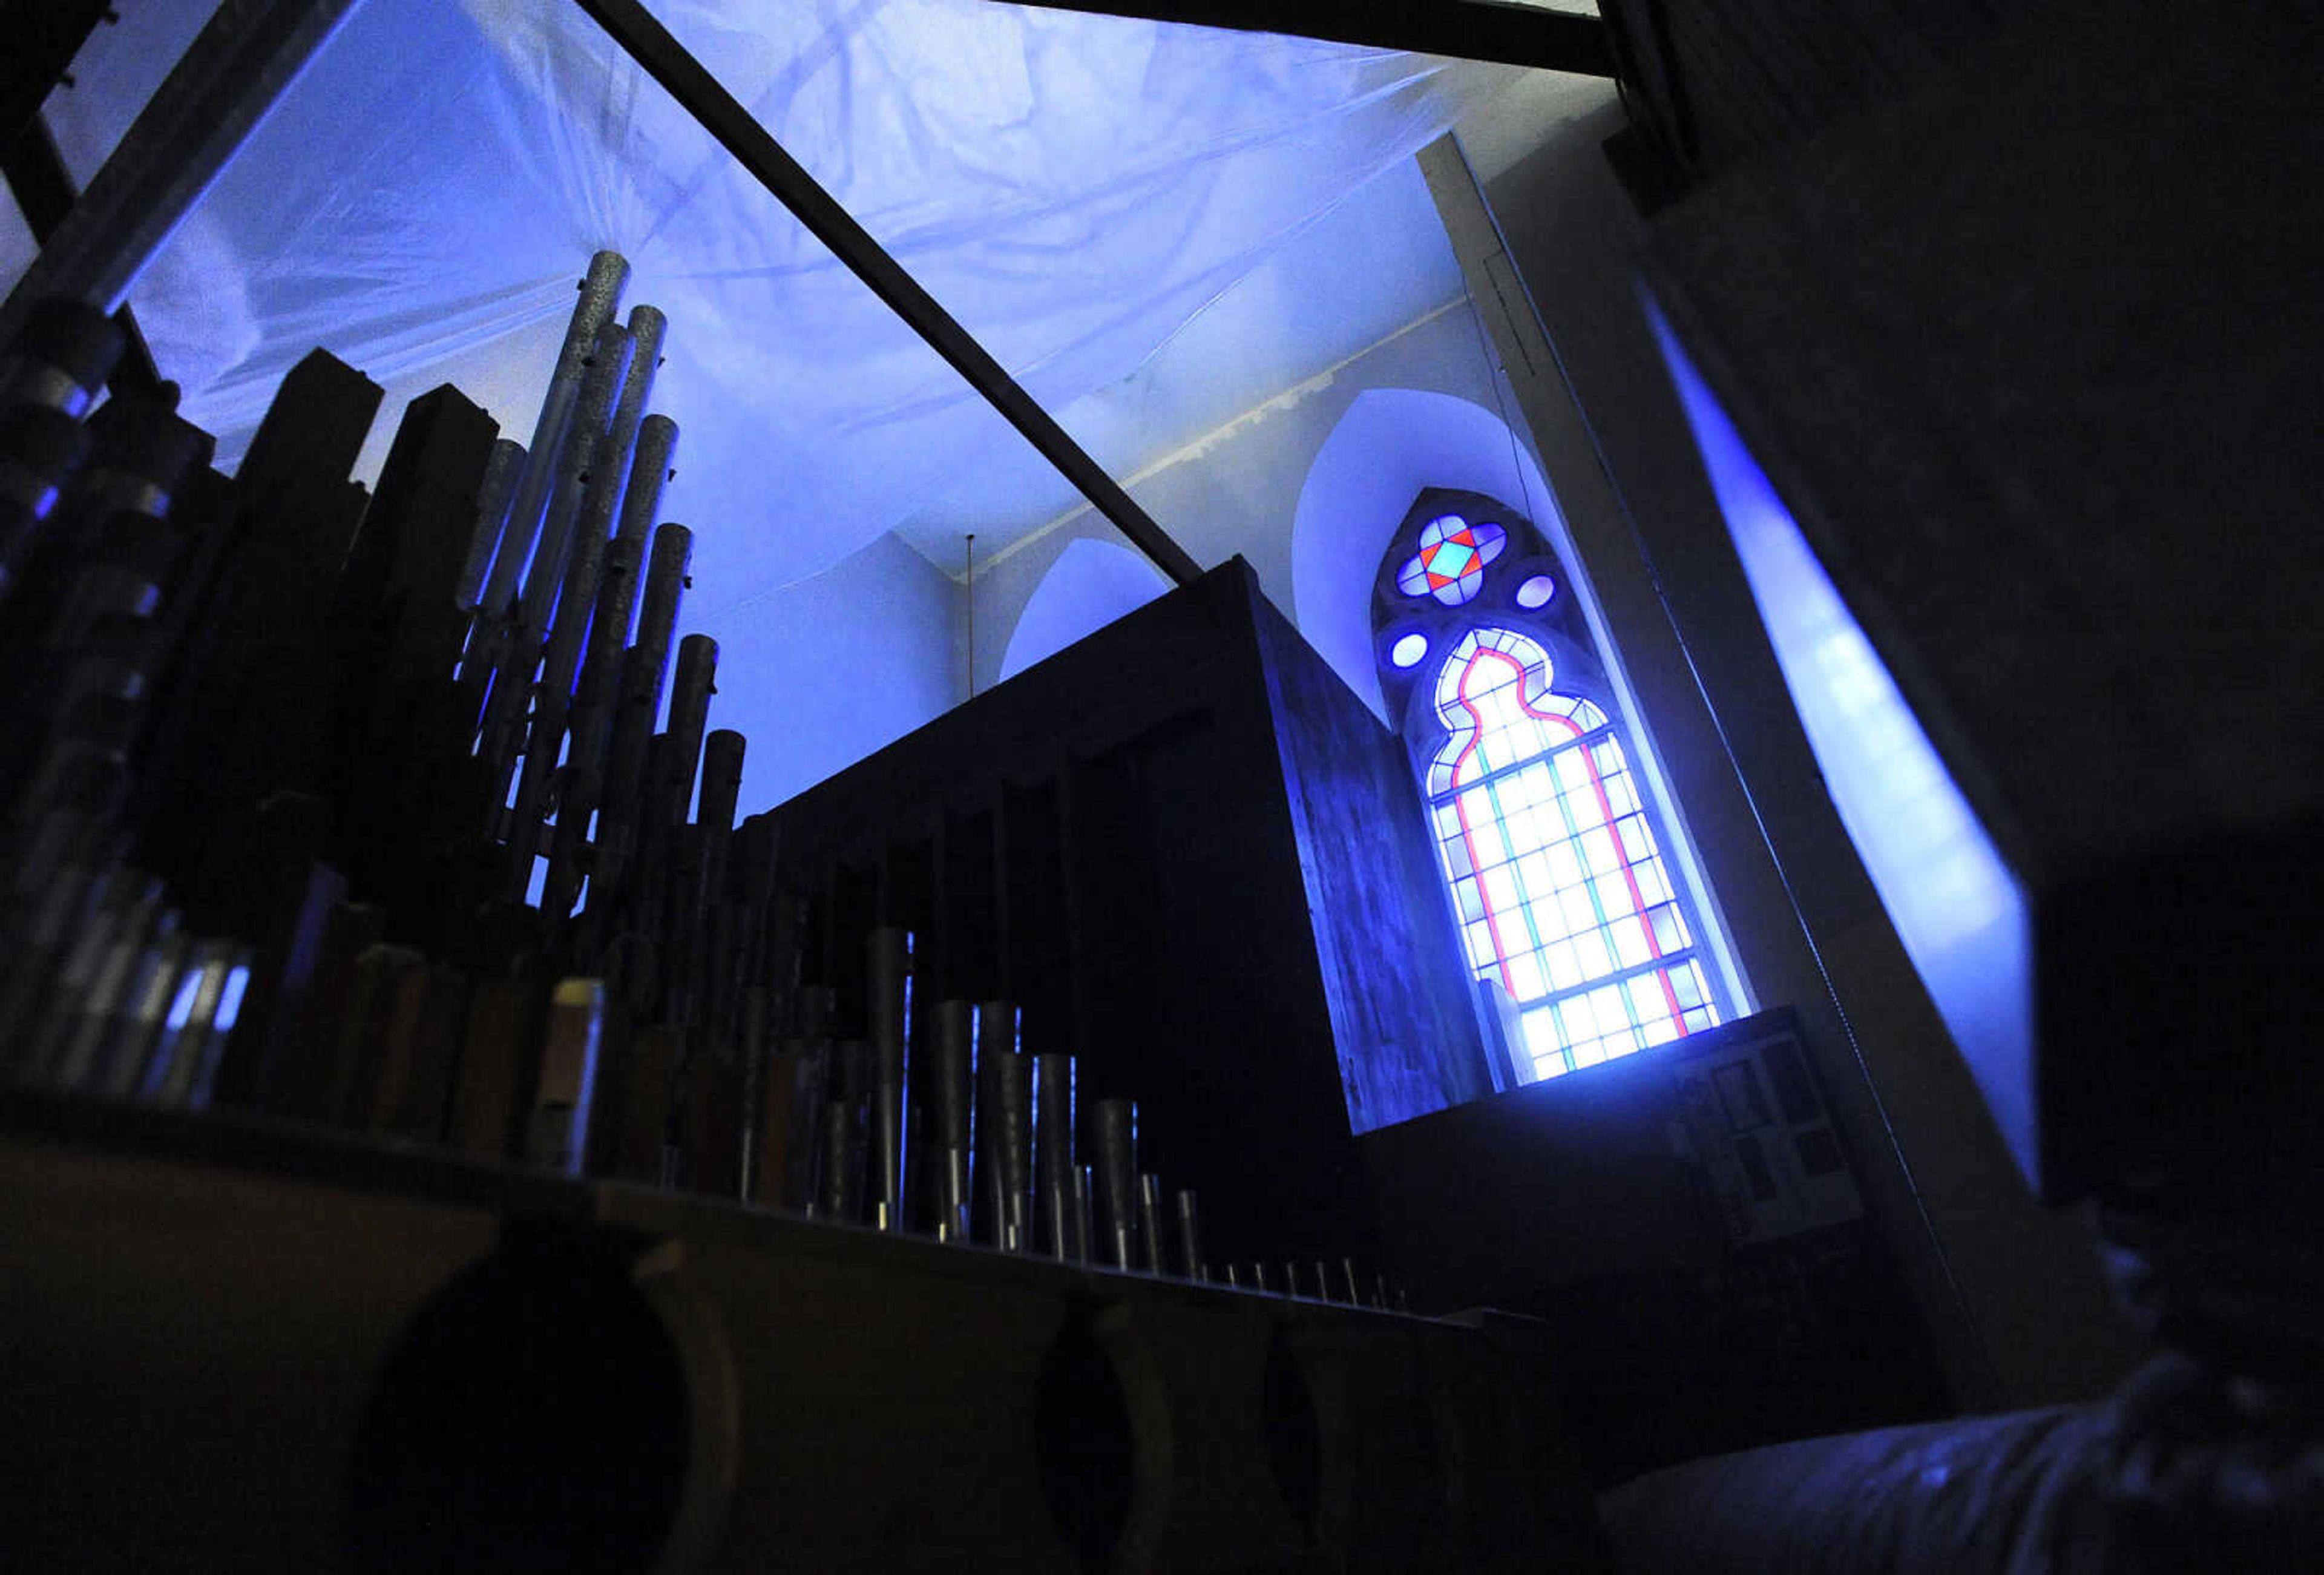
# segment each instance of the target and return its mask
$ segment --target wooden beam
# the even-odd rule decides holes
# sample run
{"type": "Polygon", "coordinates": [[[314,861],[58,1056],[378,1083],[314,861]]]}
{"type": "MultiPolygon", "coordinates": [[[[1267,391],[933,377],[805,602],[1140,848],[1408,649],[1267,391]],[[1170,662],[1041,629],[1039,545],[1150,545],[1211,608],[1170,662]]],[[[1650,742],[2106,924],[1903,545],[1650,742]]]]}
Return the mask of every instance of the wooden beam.
{"type": "Polygon", "coordinates": [[[1178,585],[1189,584],[1200,576],[1199,566],[917,281],[869,235],[637,0],[576,0],[578,5],[814,235],[953,367],[1131,541],[1178,585]]]}
{"type": "Polygon", "coordinates": [[[32,124],[45,99],[65,77],[69,66],[89,35],[102,22],[115,20],[108,0],[0,0],[0,39],[7,41],[11,55],[0,67],[0,145],[7,144],[32,124]]]}
{"type": "MultiPolygon", "coordinates": [[[[36,114],[13,140],[0,144],[0,179],[5,179],[36,243],[44,246],[69,216],[78,196],[46,124],[36,114]]],[[[148,345],[126,301],[113,312],[114,320],[126,336],[123,354],[107,382],[115,393],[132,388],[152,389],[161,382],[148,345]]]]}
{"type": "Polygon", "coordinates": [[[32,302],[52,295],[77,296],[109,309],[117,304],[139,273],[349,9],[354,0],[225,0],[146,106],[0,309],[0,344],[13,336],[32,302]]]}
{"type": "Polygon", "coordinates": [[[1596,15],[1555,11],[1499,0],[1390,0],[1386,4],[1349,4],[1347,0],[1010,0],[1014,4],[1240,31],[1254,31],[1611,78],[1616,66],[1603,22],[1596,15]]]}

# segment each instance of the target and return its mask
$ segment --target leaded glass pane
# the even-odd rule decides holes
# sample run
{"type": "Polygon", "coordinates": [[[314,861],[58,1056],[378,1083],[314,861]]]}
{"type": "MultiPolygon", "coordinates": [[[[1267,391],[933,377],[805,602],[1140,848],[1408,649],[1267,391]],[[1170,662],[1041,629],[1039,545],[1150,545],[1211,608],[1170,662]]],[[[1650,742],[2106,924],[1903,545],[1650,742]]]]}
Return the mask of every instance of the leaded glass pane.
{"type": "Polygon", "coordinates": [[[1497,977],[1520,1009],[1528,1055],[1544,1077],[1663,1043],[1716,1019],[1653,829],[1609,717],[1588,699],[1554,694],[1546,650],[1517,631],[1496,629],[1464,633],[1435,681],[1437,710],[1452,732],[1427,773],[1448,875],[1456,880],[1468,946],[1479,977],[1497,977]]]}

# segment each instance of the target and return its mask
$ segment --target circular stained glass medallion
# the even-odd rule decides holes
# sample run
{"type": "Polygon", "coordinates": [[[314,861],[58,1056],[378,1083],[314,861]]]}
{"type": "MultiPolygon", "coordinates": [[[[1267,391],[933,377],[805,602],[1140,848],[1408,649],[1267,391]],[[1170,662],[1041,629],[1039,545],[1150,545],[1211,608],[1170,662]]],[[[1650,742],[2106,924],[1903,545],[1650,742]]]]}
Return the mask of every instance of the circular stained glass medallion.
{"type": "Polygon", "coordinates": [[[1409,596],[1430,595],[1446,606],[1458,606],[1472,599],[1483,585],[1483,570],[1507,546],[1504,528],[1490,522],[1471,522],[1458,515],[1447,514],[1428,521],[1420,533],[1417,553],[1402,566],[1397,574],[1397,587],[1409,596]]]}
{"type": "Polygon", "coordinates": [[[1404,635],[1396,640],[1390,649],[1390,661],[1397,668],[1409,668],[1420,661],[1426,653],[1428,646],[1427,639],[1420,633],[1411,632],[1404,635]]]}
{"type": "Polygon", "coordinates": [[[1554,583],[1550,576],[1538,574],[1526,578],[1517,588],[1515,598],[1520,607],[1529,610],[1537,609],[1546,604],[1554,594],[1554,583]]]}

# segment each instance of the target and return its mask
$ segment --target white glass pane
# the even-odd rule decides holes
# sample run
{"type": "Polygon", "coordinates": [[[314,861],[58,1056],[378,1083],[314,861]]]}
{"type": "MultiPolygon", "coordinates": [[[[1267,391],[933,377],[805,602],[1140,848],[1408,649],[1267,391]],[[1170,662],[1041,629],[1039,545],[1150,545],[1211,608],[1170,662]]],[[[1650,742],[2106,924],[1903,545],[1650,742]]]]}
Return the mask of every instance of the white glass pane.
{"type": "Polygon", "coordinates": [[[1592,827],[1584,831],[1581,839],[1584,859],[1593,873],[1609,873],[1620,867],[1621,862],[1617,854],[1610,832],[1603,827],[1592,827]]]}
{"type": "Polygon", "coordinates": [[[1618,920],[1612,927],[1617,958],[1620,965],[1626,968],[1644,964],[1655,955],[1647,942],[1644,921],[1634,916],[1618,920]]]}
{"type": "Polygon", "coordinates": [[[1513,916],[1520,901],[1513,870],[1503,864],[1486,870],[1481,877],[1485,901],[1497,916],[1513,916]]]}
{"type": "Polygon", "coordinates": [[[1547,854],[1538,850],[1526,854],[1518,861],[1517,868],[1523,889],[1529,899],[1549,896],[1555,889],[1547,854]]]}
{"type": "Polygon", "coordinates": [[[1548,967],[1552,988],[1561,990],[1570,988],[1582,982],[1585,977],[1573,944],[1571,941],[1556,943],[1545,949],[1545,958],[1548,967]]]}
{"type": "Polygon", "coordinates": [[[1559,894],[1558,906],[1563,923],[1562,927],[1566,934],[1579,934],[1593,928],[1600,921],[1585,890],[1580,888],[1570,888],[1559,894]]]}
{"type": "Polygon", "coordinates": [[[1489,926],[1482,921],[1467,926],[1466,935],[1472,965],[1481,972],[1492,969],[1498,960],[1489,926]]]}
{"type": "Polygon", "coordinates": [[[1576,850],[1572,843],[1561,842],[1549,847],[1545,853],[1551,870],[1553,887],[1560,890],[1579,886],[1586,878],[1576,850]]]}

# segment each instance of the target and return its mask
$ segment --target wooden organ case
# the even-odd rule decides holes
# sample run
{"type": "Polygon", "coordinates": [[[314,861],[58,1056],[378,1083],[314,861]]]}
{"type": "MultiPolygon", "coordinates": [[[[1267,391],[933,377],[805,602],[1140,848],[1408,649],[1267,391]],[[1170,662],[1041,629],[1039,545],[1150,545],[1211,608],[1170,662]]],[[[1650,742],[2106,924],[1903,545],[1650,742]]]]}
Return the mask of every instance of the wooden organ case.
{"type": "Polygon", "coordinates": [[[802,975],[860,999],[862,948],[833,940],[897,924],[918,935],[918,996],[1019,1002],[1025,1052],[1074,1054],[1083,1097],[1135,1096],[1158,1169],[1221,1203],[1204,1220],[1217,1260],[1379,1258],[1355,1134],[1488,1094],[1493,1086],[1417,797],[1399,746],[1259,592],[1252,570],[1238,558],[1039,664],[781,806],[782,865],[809,877],[802,975]]]}
{"type": "MultiPolygon", "coordinates": [[[[674,631],[686,532],[622,517],[595,591],[647,582],[628,680],[673,683],[670,731],[632,740],[644,767],[601,803],[644,824],[588,864],[594,895],[570,915],[510,885],[559,843],[453,669],[468,619],[447,617],[470,527],[512,488],[490,417],[447,387],[414,401],[375,495],[346,480],[379,391],[320,352],[298,372],[234,479],[161,391],[116,395],[82,431],[103,319],[71,308],[6,365],[9,406],[55,475],[8,521],[9,870],[0,1045],[0,1368],[15,1405],[0,1442],[5,1545],[43,1569],[1552,1570],[1594,1567],[1594,1511],[1563,1426],[1548,1331],[1519,1316],[1415,1317],[1385,1278],[1353,1128],[1471,1096],[1487,1075],[1459,972],[1379,966],[1452,941],[1421,840],[1377,831],[1418,815],[1395,746],[1231,564],[772,813],[733,824],[742,737],[704,730],[715,644],[674,631]],[[895,1154],[938,1151],[947,999],[1020,1001],[1021,1041],[991,1046],[999,1063],[1078,1060],[1083,1151],[1110,1166],[1107,1105],[1136,1098],[1142,1165],[1202,1199],[1201,1238],[1139,1216],[1135,1256],[991,1242],[989,1220],[933,1226],[923,1184],[886,1220],[789,1184],[770,1090],[810,995],[826,1000],[825,1037],[907,1057],[875,1091],[829,1084],[858,1167],[866,1112],[896,1110],[895,1154]],[[919,937],[908,980],[881,967],[907,926],[919,937]]],[[[620,425],[603,380],[581,406],[620,425]]]]}

